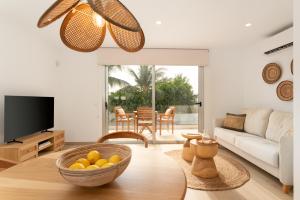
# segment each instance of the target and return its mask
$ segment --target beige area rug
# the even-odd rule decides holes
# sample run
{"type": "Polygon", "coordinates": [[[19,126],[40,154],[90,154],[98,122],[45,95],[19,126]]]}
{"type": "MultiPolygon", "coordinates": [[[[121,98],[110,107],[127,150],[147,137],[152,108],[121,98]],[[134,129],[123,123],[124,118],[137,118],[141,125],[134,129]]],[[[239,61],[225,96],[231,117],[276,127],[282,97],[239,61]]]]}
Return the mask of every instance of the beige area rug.
{"type": "Polygon", "coordinates": [[[218,177],[210,179],[199,178],[199,177],[192,175],[191,170],[191,163],[186,161],[181,158],[181,154],[182,150],[174,150],[165,153],[177,161],[184,171],[187,179],[187,185],[189,188],[210,191],[216,191],[234,189],[239,187],[243,185],[250,179],[250,175],[247,169],[243,165],[231,158],[219,152],[214,158],[219,175],[218,177]]]}

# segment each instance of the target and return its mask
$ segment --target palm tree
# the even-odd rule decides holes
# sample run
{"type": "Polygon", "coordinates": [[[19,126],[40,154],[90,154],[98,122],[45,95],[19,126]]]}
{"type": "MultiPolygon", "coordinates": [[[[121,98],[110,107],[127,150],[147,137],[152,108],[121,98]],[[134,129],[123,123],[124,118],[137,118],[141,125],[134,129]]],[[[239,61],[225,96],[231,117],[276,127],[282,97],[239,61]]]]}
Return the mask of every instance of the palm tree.
{"type": "MultiPolygon", "coordinates": [[[[137,85],[143,92],[147,93],[150,87],[151,87],[152,79],[152,70],[154,66],[143,65],[139,66],[139,67],[137,72],[132,69],[129,69],[129,74],[133,76],[137,85]]],[[[160,68],[155,70],[155,74],[156,80],[162,79],[164,75],[163,68],[160,68]]]]}
{"type": "Polygon", "coordinates": [[[112,76],[112,72],[117,71],[117,70],[122,71],[122,66],[120,65],[106,65],[104,66],[108,67],[108,83],[110,87],[117,86],[126,86],[130,84],[126,81],[112,76]]]}

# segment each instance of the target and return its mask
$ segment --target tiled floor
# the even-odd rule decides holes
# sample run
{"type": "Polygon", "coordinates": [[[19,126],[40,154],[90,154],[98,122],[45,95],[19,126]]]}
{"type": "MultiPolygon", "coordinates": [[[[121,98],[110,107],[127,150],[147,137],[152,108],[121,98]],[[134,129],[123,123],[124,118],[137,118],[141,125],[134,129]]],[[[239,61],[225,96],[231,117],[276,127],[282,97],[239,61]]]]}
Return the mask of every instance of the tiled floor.
{"type": "MultiPolygon", "coordinates": [[[[225,149],[221,148],[220,151],[224,151],[228,155],[236,159],[242,163],[250,172],[251,178],[247,183],[240,188],[226,191],[208,191],[194,190],[188,188],[186,193],[185,200],[292,200],[293,198],[292,194],[287,195],[282,192],[281,187],[282,186],[279,180],[257,167],[245,160],[240,157],[225,149]]],[[[183,148],[181,144],[150,144],[149,149],[162,152],[163,153],[171,150],[183,148]]],[[[138,146],[143,146],[140,144],[131,144],[129,145],[135,148],[138,146]]],[[[69,148],[74,146],[67,145],[66,148],[69,148]]]]}

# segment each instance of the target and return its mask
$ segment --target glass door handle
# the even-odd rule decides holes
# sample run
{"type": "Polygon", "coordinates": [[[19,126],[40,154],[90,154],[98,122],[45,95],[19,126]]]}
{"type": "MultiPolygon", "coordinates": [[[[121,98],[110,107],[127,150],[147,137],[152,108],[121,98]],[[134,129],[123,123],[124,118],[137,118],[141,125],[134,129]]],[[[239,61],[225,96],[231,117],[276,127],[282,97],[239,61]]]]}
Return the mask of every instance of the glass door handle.
{"type": "Polygon", "coordinates": [[[200,106],[198,107],[202,107],[202,102],[198,102],[194,104],[196,104],[200,106]]]}

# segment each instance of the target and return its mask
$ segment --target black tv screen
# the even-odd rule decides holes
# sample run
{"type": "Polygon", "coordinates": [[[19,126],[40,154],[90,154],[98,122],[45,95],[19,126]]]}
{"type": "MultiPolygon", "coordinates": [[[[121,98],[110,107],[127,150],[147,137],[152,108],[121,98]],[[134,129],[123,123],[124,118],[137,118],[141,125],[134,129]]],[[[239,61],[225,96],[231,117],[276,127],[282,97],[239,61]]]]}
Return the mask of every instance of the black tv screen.
{"type": "Polygon", "coordinates": [[[4,138],[5,142],[8,142],[18,138],[24,136],[37,132],[46,130],[54,127],[54,97],[44,97],[22,96],[5,96],[4,105],[4,138]]]}

